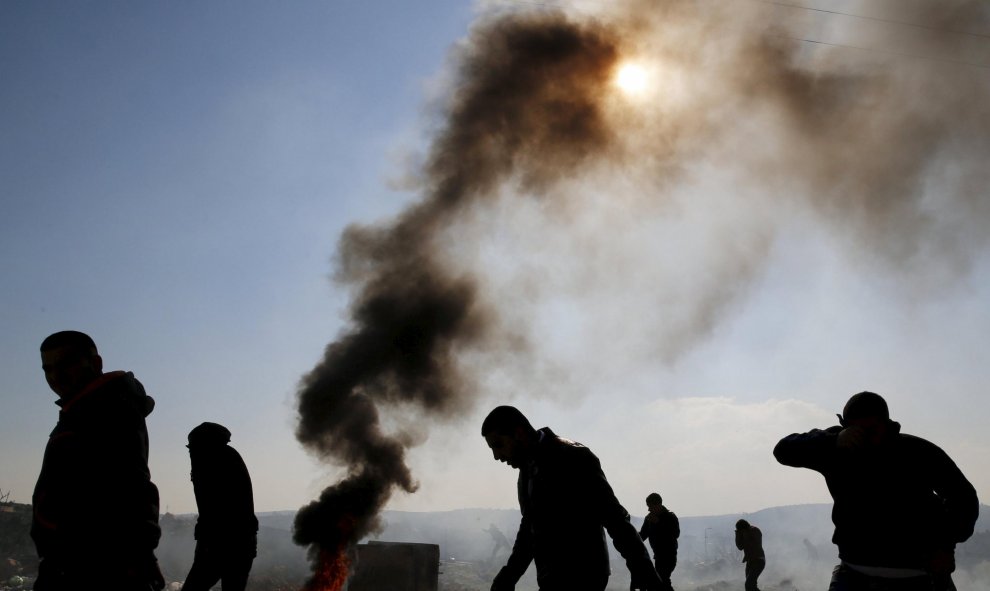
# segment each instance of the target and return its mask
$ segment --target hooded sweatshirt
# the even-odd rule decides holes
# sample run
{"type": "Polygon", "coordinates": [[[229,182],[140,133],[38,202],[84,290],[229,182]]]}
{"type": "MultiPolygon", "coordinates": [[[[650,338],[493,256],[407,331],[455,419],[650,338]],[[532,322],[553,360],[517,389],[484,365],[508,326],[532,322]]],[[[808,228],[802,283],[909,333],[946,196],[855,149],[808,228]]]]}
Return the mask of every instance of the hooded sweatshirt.
{"type": "Polygon", "coordinates": [[[151,480],[148,464],[148,435],[145,419],[154,408],[154,402],[131,372],[116,371],[104,374],[71,400],[55,402],[61,407],[57,424],[50,435],[33,498],[34,513],[31,533],[40,557],[54,559],[65,565],[105,564],[115,558],[127,561],[152,557],[160,537],[158,522],[159,502],[158,490],[151,480]]]}

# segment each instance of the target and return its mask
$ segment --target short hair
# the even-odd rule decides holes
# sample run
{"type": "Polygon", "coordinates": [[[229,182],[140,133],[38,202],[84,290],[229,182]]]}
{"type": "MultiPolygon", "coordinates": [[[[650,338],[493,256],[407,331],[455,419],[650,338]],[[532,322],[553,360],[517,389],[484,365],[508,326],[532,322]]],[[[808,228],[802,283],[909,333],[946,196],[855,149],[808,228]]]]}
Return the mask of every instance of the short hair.
{"type": "Polygon", "coordinates": [[[662,498],[659,493],[653,492],[646,497],[646,502],[648,505],[654,503],[658,504],[662,504],[662,498]]]}
{"type": "Polygon", "coordinates": [[[528,419],[515,407],[503,405],[497,407],[490,412],[483,422],[481,429],[482,436],[487,436],[494,433],[506,435],[514,432],[516,428],[521,427],[527,432],[533,432],[534,430],[528,419]]]}
{"type": "Polygon", "coordinates": [[[879,395],[875,393],[867,391],[863,391],[852,396],[846,404],[843,410],[842,420],[846,422],[858,419],[867,418],[878,418],[884,420],[889,420],[889,411],[886,401],[879,395]]]}
{"type": "Polygon", "coordinates": [[[51,351],[63,347],[68,347],[80,353],[89,353],[93,355],[98,355],[97,346],[90,336],[82,332],[71,330],[67,330],[54,333],[45,338],[40,347],[41,352],[51,351]]]}

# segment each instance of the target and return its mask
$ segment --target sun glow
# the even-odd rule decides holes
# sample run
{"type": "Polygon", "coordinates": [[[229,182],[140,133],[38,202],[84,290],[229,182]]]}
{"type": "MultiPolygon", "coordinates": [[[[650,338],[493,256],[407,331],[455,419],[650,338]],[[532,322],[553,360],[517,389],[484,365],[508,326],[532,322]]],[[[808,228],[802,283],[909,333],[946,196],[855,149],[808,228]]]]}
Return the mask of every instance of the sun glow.
{"type": "Polygon", "coordinates": [[[633,62],[627,62],[620,65],[617,70],[615,76],[614,81],[616,85],[625,95],[633,97],[641,96],[646,93],[650,85],[650,76],[648,71],[643,65],[633,62]]]}

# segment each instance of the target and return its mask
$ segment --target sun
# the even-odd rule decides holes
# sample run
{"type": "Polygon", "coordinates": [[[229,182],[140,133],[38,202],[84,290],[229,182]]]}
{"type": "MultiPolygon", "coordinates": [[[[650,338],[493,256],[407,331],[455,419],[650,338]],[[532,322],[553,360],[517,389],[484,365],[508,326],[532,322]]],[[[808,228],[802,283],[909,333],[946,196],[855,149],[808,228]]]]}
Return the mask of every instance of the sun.
{"type": "Polygon", "coordinates": [[[647,90],[649,86],[650,77],[646,68],[639,64],[634,62],[627,62],[620,65],[616,71],[614,82],[619,89],[621,91],[628,96],[635,97],[642,96],[647,90]]]}

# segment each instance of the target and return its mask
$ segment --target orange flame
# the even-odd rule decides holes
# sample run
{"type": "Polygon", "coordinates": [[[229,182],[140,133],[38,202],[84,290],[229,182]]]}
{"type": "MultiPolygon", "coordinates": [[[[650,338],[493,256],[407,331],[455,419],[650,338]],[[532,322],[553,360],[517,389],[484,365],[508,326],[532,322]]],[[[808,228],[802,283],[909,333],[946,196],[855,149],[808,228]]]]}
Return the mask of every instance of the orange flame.
{"type": "Polygon", "coordinates": [[[321,550],[319,556],[319,562],[312,577],[306,584],[303,591],[340,591],[347,580],[351,562],[345,550],[345,546],[341,545],[336,551],[325,549],[321,550]]]}

